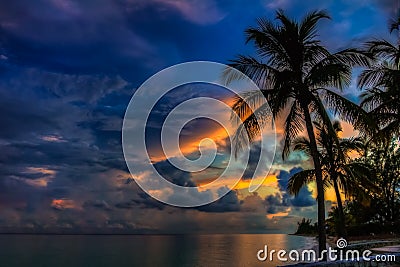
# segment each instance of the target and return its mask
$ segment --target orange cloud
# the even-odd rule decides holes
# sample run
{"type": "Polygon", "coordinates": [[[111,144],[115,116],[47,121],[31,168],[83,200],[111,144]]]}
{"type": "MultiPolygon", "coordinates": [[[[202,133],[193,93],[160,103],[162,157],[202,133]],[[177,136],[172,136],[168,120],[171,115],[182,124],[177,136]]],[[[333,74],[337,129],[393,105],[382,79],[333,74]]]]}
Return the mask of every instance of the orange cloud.
{"type": "Polygon", "coordinates": [[[50,181],[50,180],[54,178],[56,174],[56,171],[42,167],[27,167],[24,172],[21,173],[26,174],[37,174],[42,176],[35,179],[30,179],[17,176],[13,176],[12,178],[23,182],[31,186],[38,187],[46,187],[50,181]]]}
{"type": "Polygon", "coordinates": [[[77,208],[76,204],[75,204],[74,200],[66,199],[53,199],[50,206],[58,210],[71,209],[77,208]]]}
{"type": "Polygon", "coordinates": [[[66,142],[63,138],[57,135],[45,135],[47,136],[42,136],[41,139],[45,141],[52,142],[66,142]]]}
{"type": "MultiPolygon", "coordinates": [[[[276,175],[271,175],[273,174],[269,175],[265,178],[263,177],[259,177],[252,179],[254,180],[253,183],[260,184],[258,183],[262,183],[262,186],[266,186],[273,187],[277,186],[277,179],[276,175]],[[261,180],[265,179],[264,180],[264,181],[261,180]]],[[[234,188],[235,189],[239,190],[241,189],[245,189],[249,188],[249,186],[252,180],[250,179],[248,179],[244,180],[242,178],[234,188]]]]}
{"type": "MultiPolygon", "coordinates": [[[[207,138],[213,140],[215,144],[220,145],[225,145],[225,140],[228,136],[228,132],[218,123],[210,120],[208,120],[206,126],[204,124],[199,127],[195,134],[181,135],[179,139],[179,149],[183,155],[188,155],[197,151],[199,151],[199,146],[202,140],[207,138]]],[[[162,161],[166,159],[162,146],[157,145],[148,148],[149,155],[152,162],[157,162],[162,161]]],[[[196,123],[195,121],[192,121],[191,124],[196,123]]],[[[196,127],[196,125],[193,126],[196,127]]]]}
{"type": "Polygon", "coordinates": [[[269,219],[273,219],[277,217],[284,217],[289,215],[289,212],[278,212],[280,213],[272,214],[268,214],[265,216],[269,219]]]}

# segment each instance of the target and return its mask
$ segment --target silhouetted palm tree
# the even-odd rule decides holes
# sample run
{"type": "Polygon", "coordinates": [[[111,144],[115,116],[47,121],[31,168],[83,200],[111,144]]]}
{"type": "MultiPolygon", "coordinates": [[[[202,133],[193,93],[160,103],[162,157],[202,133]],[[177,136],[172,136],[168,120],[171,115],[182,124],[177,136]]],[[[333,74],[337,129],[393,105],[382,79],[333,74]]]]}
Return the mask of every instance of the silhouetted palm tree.
{"type": "MultiPolygon", "coordinates": [[[[306,131],[310,141],[310,152],[314,164],[317,188],[319,247],[319,253],[326,247],[325,226],[325,214],[323,179],[312,119],[318,119],[327,125],[331,125],[329,117],[325,107],[329,107],[343,115],[343,119],[350,121],[355,126],[362,126],[361,121],[365,115],[358,106],[330,89],[334,87],[342,89],[350,84],[351,80],[352,65],[369,65],[369,59],[358,51],[354,49],[349,49],[332,54],[323,46],[317,38],[317,23],[322,19],[329,19],[328,13],[321,11],[316,11],[309,14],[300,22],[288,18],[280,9],[276,14],[277,24],[268,19],[261,18],[257,20],[257,26],[246,29],[247,42],[253,41],[256,49],[257,57],[239,55],[230,65],[250,77],[260,87],[270,106],[272,113],[275,118],[284,111],[288,111],[284,125],[284,146],[282,155],[283,159],[288,155],[292,142],[301,132],[306,131]]],[[[265,114],[266,106],[260,106],[259,93],[250,91],[238,97],[233,107],[234,112],[240,117],[243,122],[237,129],[234,141],[236,152],[248,144],[241,137],[247,133],[251,142],[256,139],[267,120],[257,122],[257,114],[265,114]]],[[[224,74],[227,83],[239,78],[238,75],[228,69],[224,74]]],[[[330,132],[334,132],[333,127],[328,127],[330,132]]]]}
{"type": "MultiPolygon", "coordinates": [[[[400,132],[400,56],[400,36],[399,39],[399,44],[393,44],[385,40],[374,40],[367,43],[367,51],[376,57],[376,63],[369,68],[365,70],[360,74],[358,82],[359,87],[368,89],[361,95],[363,100],[361,105],[368,110],[380,126],[380,130],[375,137],[379,137],[380,141],[389,137],[389,141],[393,135],[399,136],[400,132]]],[[[393,22],[390,28],[390,32],[399,30],[400,17],[397,22],[393,22]]]]}
{"type": "MultiPolygon", "coordinates": [[[[315,122],[317,144],[319,149],[319,155],[321,163],[324,184],[325,188],[332,186],[334,187],[338,207],[338,224],[337,233],[339,237],[347,237],[341,194],[342,190],[347,197],[360,192],[362,187],[371,187],[371,183],[367,178],[371,169],[365,164],[361,162],[354,162],[348,154],[353,151],[362,152],[365,143],[359,138],[350,138],[342,139],[337,136],[336,137],[329,134],[325,126],[317,122],[315,122]],[[340,140],[337,143],[335,139],[340,140]]],[[[316,179],[315,174],[315,169],[304,170],[294,175],[289,179],[288,186],[289,193],[297,195],[302,187],[308,184],[316,179]]],[[[310,141],[304,137],[295,138],[294,145],[294,150],[303,151],[306,155],[311,156],[310,141]]],[[[337,134],[342,131],[340,122],[336,121],[332,123],[337,134]]]]}

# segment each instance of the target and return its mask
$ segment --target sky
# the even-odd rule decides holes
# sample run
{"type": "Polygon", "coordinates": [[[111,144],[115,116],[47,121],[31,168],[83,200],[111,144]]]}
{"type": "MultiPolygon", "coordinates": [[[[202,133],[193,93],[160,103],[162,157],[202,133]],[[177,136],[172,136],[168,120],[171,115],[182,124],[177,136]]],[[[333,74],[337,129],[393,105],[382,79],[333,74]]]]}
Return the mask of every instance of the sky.
{"type": "MultiPolygon", "coordinates": [[[[131,179],[122,153],[121,140],[122,120],[129,102],[138,87],[148,78],[164,68],[180,63],[197,60],[227,63],[238,54],[254,54],[253,46],[245,44],[244,31],[260,17],[274,18],[276,9],[281,8],[291,16],[298,18],[315,9],[326,9],[333,19],[320,23],[320,38],[331,51],[358,45],[371,38],[389,38],[386,21],[395,14],[400,5],[396,1],[360,0],[349,1],[281,0],[99,0],[95,1],[53,0],[0,1],[0,231],[5,232],[21,231],[38,232],[163,233],[231,232],[262,233],[289,233],[295,230],[297,221],[304,217],[316,219],[315,189],[312,185],[303,188],[297,197],[290,196],[285,190],[289,177],[303,168],[310,167],[309,160],[299,153],[292,153],[288,160],[282,161],[279,154],[281,133],[278,126],[277,156],[268,177],[254,194],[247,191],[249,180],[244,177],[235,188],[215,203],[195,208],[180,208],[166,205],[151,198],[131,179]]],[[[154,166],[178,184],[195,185],[211,179],[219,173],[224,161],[217,162],[209,171],[201,174],[182,173],[176,170],[157,152],[155,135],[150,134],[148,143],[151,148],[154,166]]],[[[214,137],[220,150],[230,152],[223,133],[218,125],[203,121],[187,126],[181,145],[188,155],[196,155],[198,139],[214,137]]],[[[204,95],[226,100],[226,93],[220,90],[203,89],[192,85],[164,99],[160,106],[170,106],[191,96],[196,97],[204,95]]],[[[342,94],[357,102],[355,81],[342,94]]],[[[153,117],[153,124],[159,127],[164,114],[153,117]]],[[[336,203],[333,196],[328,192],[327,209],[336,203]]],[[[354,134],[350,126],[344,125],[344,137],[354,134]]],[[[252,149],[256,151],[260,149],[256,143],[252,149]]]]}

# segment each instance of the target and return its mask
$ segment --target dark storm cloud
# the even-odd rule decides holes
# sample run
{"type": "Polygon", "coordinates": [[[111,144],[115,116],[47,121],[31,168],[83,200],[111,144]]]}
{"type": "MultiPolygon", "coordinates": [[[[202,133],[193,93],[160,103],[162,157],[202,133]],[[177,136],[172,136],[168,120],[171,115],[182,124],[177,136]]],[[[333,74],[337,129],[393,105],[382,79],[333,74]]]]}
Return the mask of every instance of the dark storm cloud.
{"type": "Polygon", "coordinates": [[[202,206],[199,207],[198,210],[208,212],[229,212],[238,211],[240,210],[240,206],[241,204],[235,191],[230,191],[224,196],[218,200],[212,203],[202,206]]]}
{"type": "MultiPolygon", "coordinates": [[[[189,187],[194,187],[197,185],[193,182],[191,173],[180,170],[171,164],[167,159],[163,161],[160,161],[154,164],[155,169],[160,173],[160,175],[172,183],[182,186],[189,187]]],[[[212,203],[193,209],[205,212],[225,212],[240,211],[240,203],[236,191],[230,191],[220,199],[212,203]]],[[[157,209],[162,210],[169,205],[167,205],[156,200],[144,192],[139,192],[136,197],[125,201],[116,203],[115,207],[119,209],[157,209]]],[[[183,195],[185,196],[178,195],[173,192],[169,199],[175,199],[191,197],[207,197],[207,194],[203,194],[199,192],[197,194],[190,196],[183,195]]],[[[225,188],[220,188],[218,191],[219,194],[223,194],[228,190],[225,188]]]]}
{"type": "Polygon", "coordinates": [[[154,209],[163,210],[167,205],[154,199],[146,193],[142,191],[141,191],[137,193],[137,197],[123,202],[119,202],[115,204],[115,207],[119,209],[154,209]]]}
{"type": "Polygon", "coordinates": [[[19,209],[24,210],[28,209],[33,210],[34,207],[38,206],[43,203],[39,202],[40,197],[37,197],[37,192],[43,194],[43,190],[39,189],[35,190],[32,190],[32,187],[20,180],[10,178],[2,174],[0,181],[0,199],[1,203],[7,207],[11,207],[14,209],[19,209]],[[27,202],[27,200],[31,200],[33,202],[27,202]],[[29,206],[25,205],[29,203],[29,206]]]}
{"type": "Polygon", "coordinates": [[[275,195],[270,195],[265,198],[266,212],[269,214],[276,214],[280,212],[284,212],[290,207],[290,203],[287,202],[287,199],[283,198],[282,197],[280,194],[276,193],[275,195]]]}
{"type": "Polygon", "coordinates": [[[84,208],[88,208],[92,207],[108,211],[112,209],[111,208],[109,204],[106,201],[102,200],[87,200],[89,201],[85,201],[83,205],[84,208]]]}
{"type": "MultiPolygon", "coordinates": [[[[127,83],[118,77],[100,76],[82,76],[58,74],[51,73],[34,69],[26,69],[14,66],[5,65],[7,71],[0,74],[0,97],[2,113],[7,115],[1,117],[0,122],[1,130],[0,137],[14,139],[21,137],[24,141],[27,136],[33,137],[34,134],[40,134],[45,135],[59,132],[72,134],[79,122],[87,122],[90,118],[92,108],[96,107],[94,103],[100,98],[115,91],[123,91],[127,83]]],[[[129,94],[124,96],[129,100],[129,94]]]]}
{"type": "Polygon", "coordinates": [[[299,192],[295,197],[291,199],[290,203],[295,207],[307,207],[312,206],[316,204],[316,200],[312,197],[312,192],[305,186],[301,188],[299,192]]]}
{"type": "MultiPolygon", "coordinates": [[[[224,196],[218,200],[209,204],[198,207],[192,209],[204,212],[214,213],[227,212],[235,212],[240,211],[241,203],[237,195],[236,191],[230,191],[224,196]]],[[[156,200],[144,192],[138,192],[137,197],[128,201],[116,203],[115,207],[119,209],[125,209],[129,210],[134,209],[155,209],[162,210],[169,206],[165,204],[156,200]]],[[[87,205],[94,206],[100,208],[104,208],[102,202],[96,204],[99,206],[95,206],[95,203],[91,203],[87,205]]],[[[181,209],[176,207],[177,210],[186,210],[185,208],[181,209]]]]}
{"type": "MultiPolygon", "coordinates": [[[[187,1],[111,1],[103,0],[94,2],[88,1],[75,1],[43,0],[36,2],[20,0],[22,1],[4,2],[0,4],[1,40],[1,46],[4,50],[9,61],[19,64],[70,73],[95,73],[120,74],[129,80],[142,81],[154,71],[166,66],[191,59],[206,59],[203,48],[209,51],[207,58],[217,57],[221,59],[219,45],[216,39],[222,39],[217,28],[209,28],[205,26],[219,22],[224,16],[224,12],[219,9],[231,8],[231,4],[227,1],[220,2],[210,1],[193,2],[187,1]]],[[[242,36],[242,30],[237,28],[234,33],[237,37],[242,36]]]]}
{"type": "Polygon", "coordinates": [[[292,168],[289,172],[285,171],[280,171],[280,172],[277,177],[278,181],[278,184],[281,191],[286,191],[287,189],[288,182],[291,176],[301,171],[303,169],[300,167],[294,167],[296,168],[292,168]]]}
{"type": "Polygon", "coordinates": [[[294,196],[289,196],[287,192],[287,187],[290,177],[299,172],[303,169],[299,167],[294,167],[296,168],[292,168],[289,172],[282,170],[280,172],[278,176],[277,175],[278,180],[278,184],[280,189],[283,194],[283,198],[285,198],[287,202],[296,207],[306,207],[311,206],[316,204],[315,198],[314,200],[312,196],[312,191],[311,191],[305,186],[302,187],[299,192],[298,195],[294,196]]]}
{"type": "Polygon", "coordinates": [[[144,192],[139,192],[138,194],[139,198],[134,200],[135,203],[145,209],[148,208],[155,208],[161,210],[165,208],[166,206],[167,205],[156,200],[144,192]]]}
{"type": "MultiPolygon", "coordinates": [[[[220,188],[217,193],[221,195],[225,193],[225,195],[216,201],[206,205],[204,205],[194,209],[205,212],[225,212],[240,211],[240,202],[236,191],[230,191],[226,193],[227,188],[220,188]]],[[[197,185],[193,182],[191,174],[178,169],[174,166],[167,160],[163,161],[157,162],[154,166],[159,173],[166,179],[171,182],[177,185],[189,187],[193,187],[197,185]]],[[[155,200],[147,194],[143,192],[138,194],[139,199],[133,199],[127,202],[119,203],[117,207],[120,208],[126,208],[128,209],[138,205],[142,206],[146,208],[152,208],[163,209],[165,205],[162,203],[155,200]]],[[[181,197],[173,194],[171,198],[175,199],[181,197]]],[[[199,192],[197,197],[202,197],[201,193],[199,192]]]]}
{"type": "Polygon", "coordinates": [[[100,181],[95,177],[109,169],[126,170],[120,143],[120,129],[124,112],[124,108],[133,92],[129,85],[118,76],[57,74],[35,69],[27,69],[11,65],[3,64],[4,70],[0,75],[0,108],[3,115],[0,119],[0,148],[2,152],[0,156],[0,182],[2,190],[2,202],[18,207],[27,205],[29,211],[37,210],[41,206],[48,207],[53,199],[67,198],[75,195],[78,191],[93,187],[85,184],[96,184],[100,181]]]}
{"type": "MultiPolygon", "coordinates": [[[[49,1],[43,0],[39,2],[25,1],[1,2],[0,9],[4,11],[0,14],[2,47],[7,51],[7,57],[13,62],[65,72],[74,73],[118,73],[120,69],[127,68],[134,72],[139,70],[135,61],[145,61],[149,64],[152,58],[157,58],[157,52],[153,50],[152,45],[128,29],[120,6],[115,1],[49,1]]],[[[140,71],[145,71],[145,67],[141,65],[140,71]]]]}
{"type": "Polygon", "coordinates": [[[160,175],[169,181],[177,185],[182,186],[191,187],[195,187],[196,185],[191,179],[191,175],[189,172],[183,171],[179,169],[174,166],[167,160],[164,161],[158,162],[157,163],[153,165],[160,175]]]}

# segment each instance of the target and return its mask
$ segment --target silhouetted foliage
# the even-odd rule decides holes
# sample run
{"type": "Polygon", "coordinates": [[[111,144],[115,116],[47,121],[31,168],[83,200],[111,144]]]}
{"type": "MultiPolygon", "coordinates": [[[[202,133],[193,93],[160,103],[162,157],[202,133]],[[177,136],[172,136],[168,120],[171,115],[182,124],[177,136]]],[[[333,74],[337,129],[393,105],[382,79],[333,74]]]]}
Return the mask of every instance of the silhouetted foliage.
{"type": "Polygon", "coordinates": [[[296,230],[295,234],[300,235],[313,235],[318,233],[317,228],[317,223],[312,224],[312,220],[310,219],[303,218],[300,222],[296,223],[298,224],[297,232],[296,230]]]}

